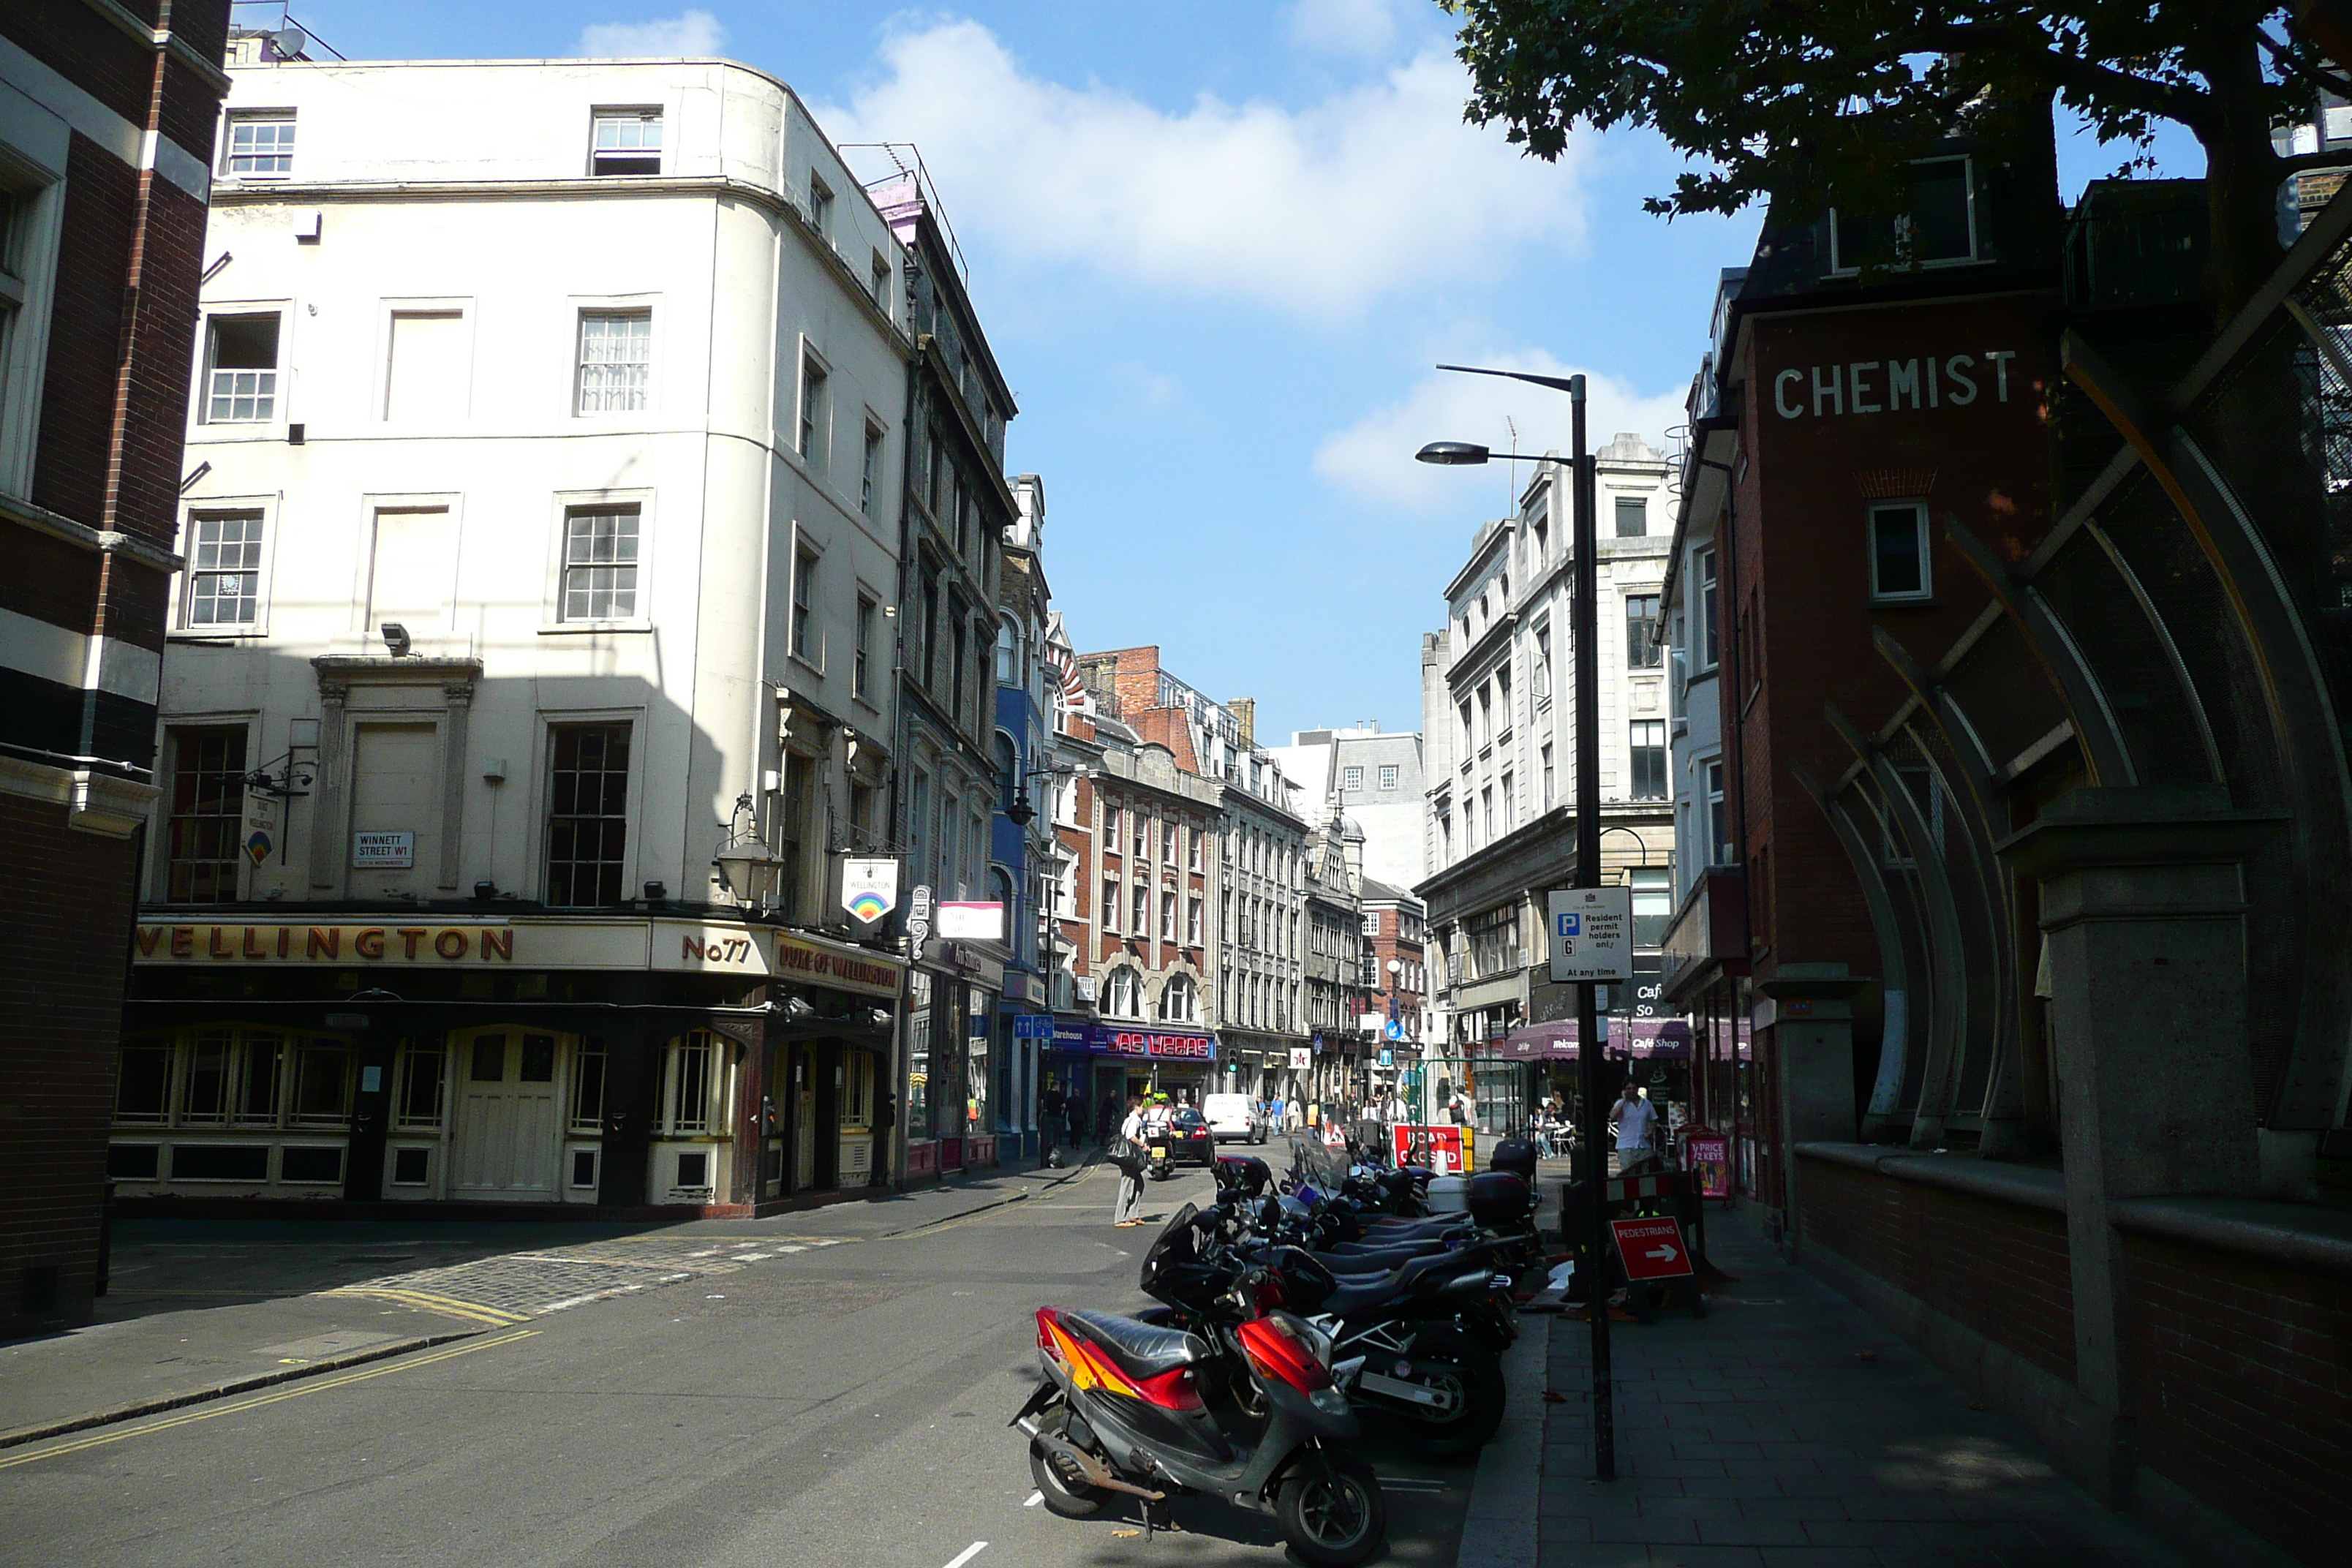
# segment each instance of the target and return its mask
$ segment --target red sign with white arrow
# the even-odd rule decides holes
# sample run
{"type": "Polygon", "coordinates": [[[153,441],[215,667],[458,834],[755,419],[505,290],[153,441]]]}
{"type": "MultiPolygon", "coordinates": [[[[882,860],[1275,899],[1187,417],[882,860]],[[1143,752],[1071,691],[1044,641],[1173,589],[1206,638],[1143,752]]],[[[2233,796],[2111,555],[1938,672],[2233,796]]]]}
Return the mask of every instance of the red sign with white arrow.
{"type": "Polygon", "coordinates": [[[1677,1219],[1670,1217],[1613,1219],[1609,1223],[1629,1281],[1692,1276],[1694,1272],[1677,1219]]]}

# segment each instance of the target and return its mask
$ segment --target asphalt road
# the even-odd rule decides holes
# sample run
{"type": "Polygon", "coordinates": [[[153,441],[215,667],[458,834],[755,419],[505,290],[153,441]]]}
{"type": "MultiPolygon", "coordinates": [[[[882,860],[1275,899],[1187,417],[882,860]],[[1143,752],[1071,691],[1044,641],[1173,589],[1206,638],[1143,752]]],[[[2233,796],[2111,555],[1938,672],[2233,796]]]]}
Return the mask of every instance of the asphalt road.
{"type": "MultiPolygon", "coordinates": [[[[1025,1446],[1004,1424],[1034,1383],[1032,1310],[1042,1301],[1129,1310],[1143,1304],[1134,1276],[1150,1229],[1112,1229],[1109,1173],[1100,1172],[1015,1204],[898,1237],[877,1237],[866,1206],[691,1229],[738,1250],[745,1239],[835,1237],[838,1244],[769,1252],[743,1265],[492,1327],[457,1344],[6,1452],[0,1459],[0,1563],[103,1564],[540,1563],[786,1565],[877,1564],[909,1568],[1276,1563],[1289,1560],[1269,1519],[1201,1502],[1177,1506],[1178,1531],[1145,1542],[1129,1521],[1064,1521],[1033,1503],[1025,1446]]],[[[1372,1447],[1366,1454],[1391,1481],[1392,1563],[1452,1564],[1473,1471],[1372,1447]]],[[[1154,1185],[1149,1214],[1208,1194],[1205,1174],[1154,1185]]]]}

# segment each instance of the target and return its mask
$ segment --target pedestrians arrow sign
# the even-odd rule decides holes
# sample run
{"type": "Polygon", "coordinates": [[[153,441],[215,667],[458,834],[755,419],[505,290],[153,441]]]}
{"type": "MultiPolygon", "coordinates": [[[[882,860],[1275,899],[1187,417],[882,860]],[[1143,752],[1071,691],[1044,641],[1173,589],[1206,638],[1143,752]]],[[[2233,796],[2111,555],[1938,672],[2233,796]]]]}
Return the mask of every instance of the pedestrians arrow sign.
{"type": "Polygon", "coordinates": [[[1615,1219],[1609,1223],[1629,1281],[1686,1277],[1693,1274],[1678,1220],[1670,1216],[1615,1219]]]}

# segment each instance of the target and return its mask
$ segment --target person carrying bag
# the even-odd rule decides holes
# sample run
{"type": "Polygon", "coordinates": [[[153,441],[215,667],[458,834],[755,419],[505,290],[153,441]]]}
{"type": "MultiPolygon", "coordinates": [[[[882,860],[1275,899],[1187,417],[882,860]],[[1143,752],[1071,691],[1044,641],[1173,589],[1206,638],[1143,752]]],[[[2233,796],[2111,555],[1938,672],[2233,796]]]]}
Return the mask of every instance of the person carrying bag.
{"type": "Polygon", "coordinates": [[[1117,1165],[1120,1173],[1114,1210],[1114,1225],[1121,1227],[1142,1224],[1141,1214],[1145,1168],[1149,1158],[1139,1141],[1142,1131],[1141,1100],[1130,1099],[1126,1116],[1107,1151],[1108,1159],[1117,1165]]]}

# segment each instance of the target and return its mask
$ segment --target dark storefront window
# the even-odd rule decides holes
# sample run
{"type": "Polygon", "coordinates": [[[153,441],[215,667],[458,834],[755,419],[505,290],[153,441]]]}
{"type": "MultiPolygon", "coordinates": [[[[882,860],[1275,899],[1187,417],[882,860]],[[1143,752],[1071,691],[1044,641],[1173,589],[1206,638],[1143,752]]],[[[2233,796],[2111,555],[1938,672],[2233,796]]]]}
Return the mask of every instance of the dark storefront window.
{"type": "Polygon", "coordinates": [[[348,1117],[350,1102],[350,1049],[341,1043],[316,1039],[304,1041],[300,1050],[294,1103],[294,1118],[298,1122],[342,1123],[348,1117]]]}
{"type": "Polygon", "coordinates": [[[247,736],[242,727],[209,729],[182,729],[173,731],[174,759],[168,836],[167,900],[174,902],[211,902],[236,900],[247,736]]]}
{"type": "Polygon", "coordinates": [[[929,1090],[930,1028],[933,984],[929,975],[916,970],[908,975],[908,1021],[907,1034],[910,1057],[906,1094],[905,1124],[913,1137],[929,1136],[930,1096],[929,1090]]]}
{"type": "Polygon", "coordinates": [[[166,1119],[171,1072],[171,1047],[164,1044],[128,1044],[121,1048],[114,1120],[119,1122],[161,1122],[166,1119]]]}
{"type": "Polygon", "coordinates": [[[572,1130],[593,1131],[601,1130],[606,1058],[605,1051],[584,1044],[575,1056],[570,1118],[572,1130]]]}
{"type": "Polygon", "coordinates": [[[574,906],[608,905],[622,902],[630,725],[624,724],[560,725],[551,729],[551,767],[548,827],[548,903],[574,906]]]}
{"type": "Polygon", "coordinates": [[[396,1117],[400,1125],[408,1128],[438,1128],[442,1115],[444,1052],[439,1045],[410,1046],[404,1054],[396,1117]]]}

